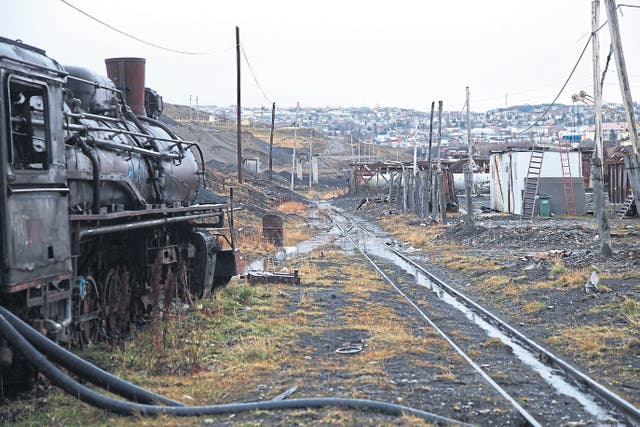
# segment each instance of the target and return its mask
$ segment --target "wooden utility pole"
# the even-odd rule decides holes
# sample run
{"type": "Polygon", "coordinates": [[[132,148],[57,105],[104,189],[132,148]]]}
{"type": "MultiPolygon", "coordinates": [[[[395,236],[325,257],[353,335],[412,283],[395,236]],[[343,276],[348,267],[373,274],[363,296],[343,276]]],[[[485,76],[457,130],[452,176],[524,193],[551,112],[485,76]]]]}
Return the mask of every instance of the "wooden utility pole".
{"type": "Polygon", "coordinates": [[[273,164],[273,141],[274,135],[275,115],[275,111],[276,105],[274,101],[272,105],[271,126],[270,136],[269,151],[269,180],[272,180],[273,164]]]}
{"type": "Polygon", "coordinates": [[[297,102],[295,113],[294,126],[294,138],[293,147],[292,162],[291,179],[290,190],[294,192],[294,183],[296,168],[296,154],[297,136],[298,118],[299,102],[297,102]]]}
{"type": "Polygon", "coordinates": [[[465,187],[466,203],[467,217],[468,225],[472,227],[474,226],[474,220],[472,200],[473,174],[470,163],[463,165],[464,181],[465,187]]]}
{"type": "Polygon", "coordinates": [[[470,93],[468,85],[466,88],[466,121],[468,144],[468,164],[463,168],[464,176],[465,189],[467,213],[469,225],[473,226],[473,210],[472,206],[473,184],[473,171],[475,164],[473,157],[473,147],[471,137],[470,101],[470,93]]]}
{"type": "Polygon", "coordinates": [[[417,144],[418,146],[417,137],[417,132],[419,124],[419,121],[416,117],[415,122],[415,126],[413,138],[414,138],[414,142],[413,161],[413,175],[415,176],[417,173],[417,144]]]}
{"type": "MultiPolygon", "coordinates": [[[[427,167],[427,201],[431,201],[432,187],[432,168],[431,163],[432,157],[431,150],[432,152],[433,130],[433,119],[434,113],[435,101],[432,101],[430,113],[429,132],[429,137],[427,159],[428,162],[427,167]]],[[[431,214],[432,210],[436,206],[429,207],[429,203],[427,203],[427,209],[428,215],[431,214]]]]}
{"type": "Polygon", "coordinates": [[[441,163],[441,150],[442,128],[442,121],[443,101],[439,99],[438,104],[438,122],[437,145],[437,161],[439,167],[441,163]]]}
{"type": "Polygon", "coordinates": [[[350,141],[351,151],[352,163],[355,164],[355,152],[353,144],[353,138],[351,134],[350,135],[350,141]]]}
{"type": "Polygon", "coordinates": [[[594,138],[594,142],[595,148],[591,165],[591,176],[595,207],[595,214],[600,242],[600,252],[602,256],[608,257],[612,256],[610,230],[606,213],[605,206],[603,186],[603,173],[602,166],[603,152],[601,95],[602,90],[600,78],[599,33],[598,35],[599,24],[600,0],[592,0],[592,30],[593,76],[595,129],[594,138]]]}
{"type": "Polygon", "coordinates": [[[312,157],[313,153],[312,148],[312,136],[313,130],[314,129],[310,128],[309,137],[309,188],[313,187],[312,186],[312,178],[313,172],[312,157]]]}
{"type": "Polygon", "coordinates": [[[242,165],[242,153],[241,130],[241,75],[240,38],[240,32],[239,27],[236,26],[236,55],[237,77],[237,151],[237,167],[238,183],[243,184],[242,165]]]}
{"type": "Polygon", "coordinates": [[[445,225],[446,221],[446,205],[443,176],[441,163],[442,157],[441,149],[443,110],[443,100],[438,100],[438,122],[437,145],[437,156],[436,179],[436,186],[437,190],[434,205],[434,210],[436,210],[435,205],[438,206],[437,210],[439,213],[440,222],[445,225]]]}
{"type": "Polygon", "coordinates": [[[636,209],[640,214],[640,183],[638,155],[640,148],[638,136],[638,132],[630,86],[627,74],[625,61],[621,43],[617,11],[615,0],[605,0],[610,33],[611,43],[615,57],[620,89],[622,94],[623,103],[625,108],[632,147],[633,152],[628,155],[627,170],[630,183],[632,187],[635,198],[636,209]]]}
{"type": "Polygon", "coordinates": [[[468,151],[469,163],[472,171],[474,166],[475,166],[474,159],[473,147],[471,137],[471,129],[470,106],[470,91],[468,85],[466,88],[466,121],[467,133],[468,151]]]}

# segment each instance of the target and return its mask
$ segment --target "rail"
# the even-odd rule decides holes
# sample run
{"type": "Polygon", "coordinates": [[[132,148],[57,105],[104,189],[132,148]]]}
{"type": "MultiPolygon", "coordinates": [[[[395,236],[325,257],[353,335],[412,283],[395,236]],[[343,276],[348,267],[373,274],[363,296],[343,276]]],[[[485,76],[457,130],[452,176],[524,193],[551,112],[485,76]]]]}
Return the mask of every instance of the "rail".
{"type": "MultiPolygon", "coordinates": [[[[640,410],[623,398],[588,376],[578,369],[529,338],[505,321],[448,284],[443,280],[431,273],[426,268],[399,251],[387,244],[388,249],[396,255],[416,268],[444,291],[477,315],[498,328],[509,337],[515,340],[522,346],[528,350],[538,354],[543,361],[548,365],[562,371],[621,412],[632,425],[640,425],[640,410]]],[[[350,216],[334,209],[333,212],[347,219],[370,236],[374,235],[350,216]]]]}

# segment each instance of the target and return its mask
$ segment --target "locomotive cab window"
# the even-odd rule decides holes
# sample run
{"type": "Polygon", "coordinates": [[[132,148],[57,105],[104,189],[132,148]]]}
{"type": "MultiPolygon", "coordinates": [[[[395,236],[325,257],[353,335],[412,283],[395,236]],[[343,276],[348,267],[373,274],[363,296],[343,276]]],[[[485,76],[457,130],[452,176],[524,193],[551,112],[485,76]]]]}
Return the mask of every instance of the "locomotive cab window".
{"type": "Polygon", "coordinates": [[[9,96],[8,96],[10,116],[10,122],[9,126],[10,132],[9,157],[12,169],[17,170],[47,170],[49,162],[49,145],[48,130],[46,126],[47,113],[46,86],[22,81],[11,77],[8,86],[9,96]]]}

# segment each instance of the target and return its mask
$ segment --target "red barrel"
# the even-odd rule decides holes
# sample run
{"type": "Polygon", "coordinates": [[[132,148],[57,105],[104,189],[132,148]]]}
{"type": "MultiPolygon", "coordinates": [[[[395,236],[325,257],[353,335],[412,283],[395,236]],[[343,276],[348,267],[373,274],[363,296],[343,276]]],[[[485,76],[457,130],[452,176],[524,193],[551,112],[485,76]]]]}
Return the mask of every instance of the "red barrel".
{"type": "Polygon", "coordinates": [[[263,232],[263,239],[267,242],[273,243],[274,245],[279,246],[283,244],[283,218],[277,215],[270,214],[263,216],[262,220],[263,232]]]}
{"type": "Polygon", "coordinates": [[[117,88],[122,91],[124,97],[126,102],[131,108],[136,115],[141,115],[146,116],[145,103],[145,68],[146,60],[143,58],[110,58],[105,60],[107,75],[114,83],[117,88]]]}

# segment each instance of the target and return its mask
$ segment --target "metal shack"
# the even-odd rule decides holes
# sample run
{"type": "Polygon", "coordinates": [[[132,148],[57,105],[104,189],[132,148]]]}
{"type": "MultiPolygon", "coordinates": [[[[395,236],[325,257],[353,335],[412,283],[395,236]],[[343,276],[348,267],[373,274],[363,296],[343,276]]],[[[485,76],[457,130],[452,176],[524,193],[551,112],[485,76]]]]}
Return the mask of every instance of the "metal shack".
{"type": "MultiPolygon", "coordinates": [[[[518,148],[497,152],[492,152],[490,156],[490,207],[499,211],[516,214],[522,214],[523,198],[526,180],[533,151],[525,149],[518,148]]],[[[563,184],[563,178],[572,184],[577,215],[584,215],[586,210],[581,154],[577,151],[562,151],[562,157],[568,156],[568,162],[565,160],[564,177],[559,149],[545,149],[540,170],[538,190],[537,194],[550,196],[551,212],[554,214],[565,215],[567,211],[565,191],[563,184]]],[[[536,214],[539,205],[536,201],[536,214]]]]}

